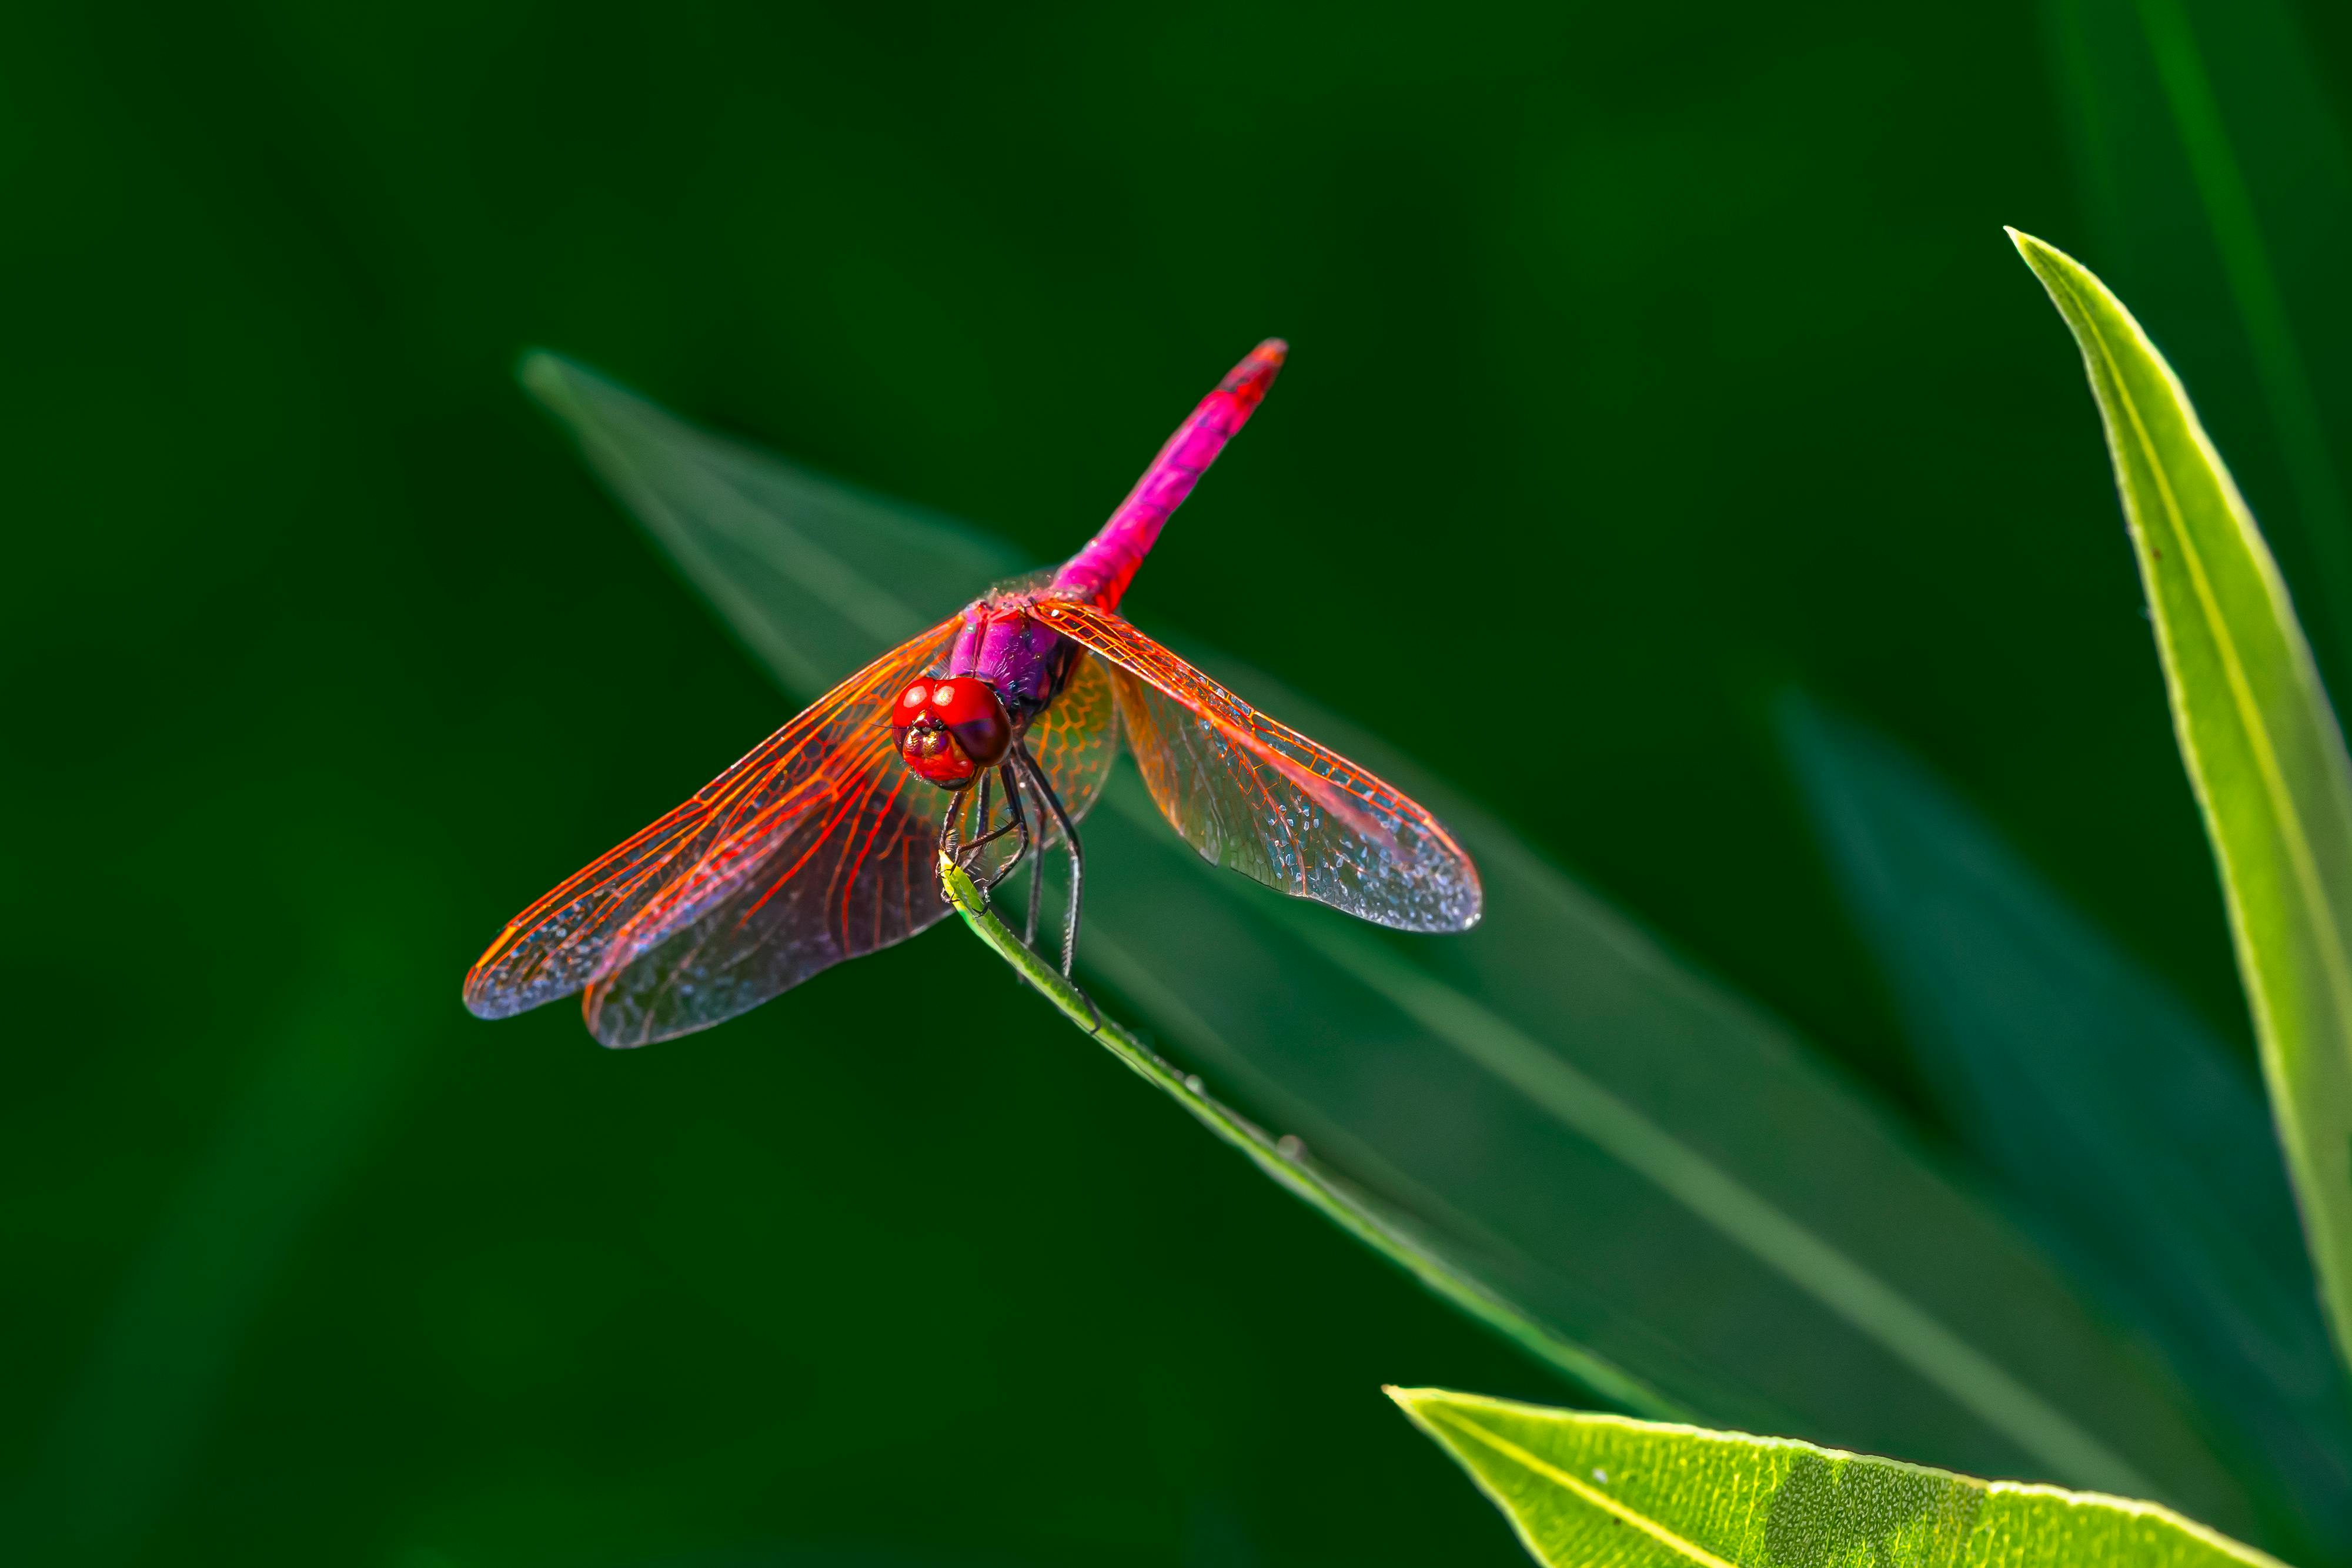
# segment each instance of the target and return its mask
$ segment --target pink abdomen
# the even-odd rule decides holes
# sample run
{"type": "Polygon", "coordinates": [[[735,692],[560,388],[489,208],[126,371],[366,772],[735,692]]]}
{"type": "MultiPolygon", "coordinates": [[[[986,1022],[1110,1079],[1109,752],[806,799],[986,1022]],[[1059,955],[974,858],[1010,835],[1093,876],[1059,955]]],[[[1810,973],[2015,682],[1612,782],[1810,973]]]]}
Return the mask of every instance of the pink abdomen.
{"type": "Polygon", "coordinates": [[[1285,361],[1286,343],[1271,338],[1251,351],[1171,436],[1141,478],[1093,539],[1055,576],[1052,591],[1114,609],[1171,512],[1189,496],[1199,477],[1253,413],[1285,361]]]}

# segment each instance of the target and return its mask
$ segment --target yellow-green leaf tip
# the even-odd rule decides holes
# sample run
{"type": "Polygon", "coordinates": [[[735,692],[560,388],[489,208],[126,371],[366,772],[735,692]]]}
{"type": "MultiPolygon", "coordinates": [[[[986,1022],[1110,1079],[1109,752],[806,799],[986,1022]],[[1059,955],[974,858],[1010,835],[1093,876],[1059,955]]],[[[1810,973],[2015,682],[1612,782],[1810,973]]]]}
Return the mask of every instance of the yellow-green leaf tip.
{"type": "Polygon", "coordinates": [[[1735,1568],[1756,1563],[2067,1563],[2073,1568],[2280,1568],[2275,1560],[2158,1505],[2028,1483],[1979,1480],[1950,1472],[1805,1443],[1429,1389],[1384,1389],[1498,1508],[1530,1554],[1548,1568],[1582,1568],[1596,1563],[1678,1563],[1687,1568],[1735,1568]]]}
{"type": "Polygon", "coordinates": [[[2047,282],[2053,270],[2074,272],[2086,277],[2090,276],[2081,264],[2066,253],[2034,235],[2005,225],[2004,229],[2021,256],[2034,272],[2047,282]]]}

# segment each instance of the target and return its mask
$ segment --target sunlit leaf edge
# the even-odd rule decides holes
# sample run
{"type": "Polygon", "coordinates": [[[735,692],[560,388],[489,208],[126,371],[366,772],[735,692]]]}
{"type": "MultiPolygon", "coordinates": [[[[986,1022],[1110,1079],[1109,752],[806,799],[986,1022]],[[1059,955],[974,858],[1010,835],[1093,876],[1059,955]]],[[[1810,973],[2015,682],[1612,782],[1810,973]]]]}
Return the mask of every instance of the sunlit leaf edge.
{"type": "Polygon", "coordinates": [[[1499,1510],[1531,1556],[1556,1568],[1634,1561],[1622,1530],[1634,1530],[1669,1558],[1709,1568],[1794,1562],[1811,1568],[1866,1558],[1881,1563],[2063,1563],[2092,1568],[2283,1568],[2272,1556],[2157,1503],[2035,1483],[1981,1479],[1936,1469],[1783,1438],[1533,1405],[1437,1388],[1384,1388],[1412,1423],[1450,1456],[1499,1510]],[[1699,1517],[1676,1514],[1627,1485],[1660,1453],[1681,1463],[1677,1478],[1699,1517]],[[1802,1475],[1808,1481],[1801,1545],[1776,1538],[1784,1491],[1802,1475]],[[1582,1442],[1581,1476],[1520,1440],[1539,1435],[1582,1442]],[[1909,1551],[1892,1550],[1896,1524],[1916,1523],[1909,1551]],[[2084,1536],[2103,1533],[2109,1550],[2086,1550],[2084,1536]],[[1534,1500],[1514,1492],[1513,1480],[1535,1483],[1534,1500]]]}
{"type": "Polygon", "coordinates": [[[2156,635],[2180,749],[2215,855],[2273,1105],[2340,1356],[2352,1357],[2352,956],[2343,939],[2352,910],[2352,767],[2279,570],[2176,374],[2128,310],[2086,267],[2048,244],[2012,229],[2008,233],[2075,337],[2100,411],[2156,635]]]}

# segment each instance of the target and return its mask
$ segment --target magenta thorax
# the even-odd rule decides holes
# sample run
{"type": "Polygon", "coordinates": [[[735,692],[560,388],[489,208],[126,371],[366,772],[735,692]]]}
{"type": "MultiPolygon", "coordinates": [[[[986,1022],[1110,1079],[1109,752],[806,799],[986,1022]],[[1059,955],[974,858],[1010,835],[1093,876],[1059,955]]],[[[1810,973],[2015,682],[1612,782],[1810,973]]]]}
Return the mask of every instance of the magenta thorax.
{"type": "Polygon", "coordinates": [[[1033,589],[997,591],[968,607],[943,673],[955,676],[976,676],[992,686],[1020,735],[1061,689],[1077,646],[1026,613],[1024,608],[1046,594],[1033,589]]]}
{"type": "Polygon", "coordinates": [[[1044,585],[1024,584],[1003,588],[968,607],[943,674],[979,677],[993,687],[1020,735],[1058,693],[1076,656],[1077,645],[1027,615],[1026,607],[1046,598],[1080,600],[1113,610],[1167,520],[1234,434],[1246,423],[1279,371],[1287,349],[1279,340],[1267,340],[1237,364],[1167,441],[1141,478],[1098,533],[1044,585]]]}

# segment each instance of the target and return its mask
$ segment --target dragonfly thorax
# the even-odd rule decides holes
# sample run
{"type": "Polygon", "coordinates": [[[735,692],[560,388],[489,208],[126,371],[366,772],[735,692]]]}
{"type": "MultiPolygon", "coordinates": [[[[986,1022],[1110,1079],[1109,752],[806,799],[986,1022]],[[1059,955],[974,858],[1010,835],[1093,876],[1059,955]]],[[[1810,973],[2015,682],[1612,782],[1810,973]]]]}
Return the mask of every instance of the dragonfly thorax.
{"type": "Polygon", "coordinates": [[[971,675],[946,678],[919,677],[908,684],[894,706],[892,720],[901,755],[910,770],[933,784],[961,789],[986,768],[1003,761],[1014,740],[1014,727],[1004,706],[988,682],[971,675]]]}

